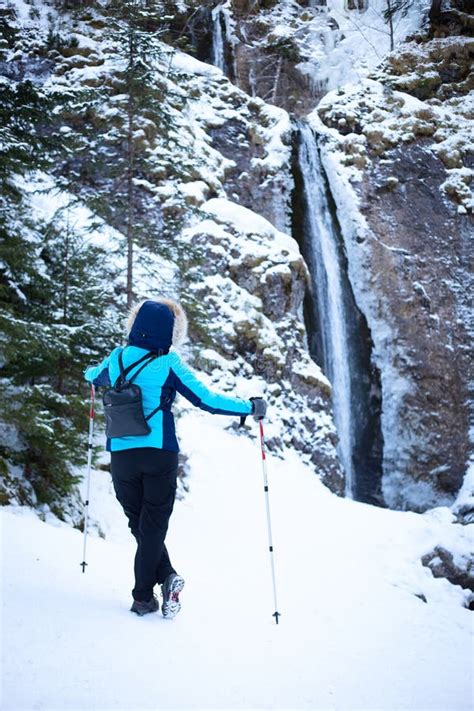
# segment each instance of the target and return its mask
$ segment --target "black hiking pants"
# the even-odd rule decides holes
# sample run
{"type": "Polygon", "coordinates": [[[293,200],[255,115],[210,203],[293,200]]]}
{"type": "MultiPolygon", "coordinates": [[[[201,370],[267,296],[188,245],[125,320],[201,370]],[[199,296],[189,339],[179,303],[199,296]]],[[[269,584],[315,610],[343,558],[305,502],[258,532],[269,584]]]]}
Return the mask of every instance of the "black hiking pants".
{"type": "Polygon", "coordinates": [[[178,453],[149,447],[145,447],[111,452],[111,471],[116,496],[123,508],[129,522],[129,527],[137,542],[137,548],[134,566],[135,584],[132,594],[135,600],[148,601],[152,598],[154,584],[162,584],[168,575],[176,572],[172,566],[165,544],[165,540],[169,521],[173,509],[176,491],[178,460],[178,453]]]}

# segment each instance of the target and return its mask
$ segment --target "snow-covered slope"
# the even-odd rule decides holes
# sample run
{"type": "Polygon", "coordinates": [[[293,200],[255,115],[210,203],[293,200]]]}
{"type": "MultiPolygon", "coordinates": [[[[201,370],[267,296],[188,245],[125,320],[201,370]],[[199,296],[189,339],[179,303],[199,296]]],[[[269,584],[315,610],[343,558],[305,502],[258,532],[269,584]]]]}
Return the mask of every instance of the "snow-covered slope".
{"type": "Polygon", "coordinates": [[[468,711],[470,703],[470,615],[462,589],[432,575],[419,558],[441,540],[462,558],[470,546],[465,527],[455,524],[450,510],[439,508],[423,515],[383,510],[339,498],[329,492],[295,456],[269,460],[270,491],[281,622],[274,625],[263,490],[257,442],[225,432],[225,420],[189,411],[180,421],[180,434],[192,467],[191,492],[184,501],[177,502],[168,540],[174,562],[187,581],[181,615],[170,623],[157,614],[140,619],[129,613],[133,544],[113,494],[108,474],[100,470],[93,473],[91,511],[106,537],[89,536],[87,573],[81,574],[82,534],[49,516],[44,523],[29,509],[12,506],[2,510],[2,566],[3,710],[41,710],[262,709],[468,711]]]}
{"type": "MultiPolygon", "coordinates": [[[[275,413],[269,445],[273,450],[296,447],[333,489],[343,492],[343,474],[336,455],[336,435],[331,413],[329,382],[309,357],[302,308],[308,273],[295,242],[288,235],[291,182],[291,124],[287,113],[239,90],[219,70],[162,41],[162,33],[150,33],[140,50],[146,71],[132,88],[124,79],[129,60],[124,33],[138,31],[112,7],[93,2],[89,8],[64,9],[44,0],[34,9],[24,2],[9,10],[10,41],[3,47],[4,91],[14,92],[17,107],[23,67],[28,67],[26,77],[50,100],[56,160],[47,149],[41,171],[34,150],[31,165],[15,165],[11,181],[18,192],[18,206],[7,205],[8,234],[28,235],[28,226],[36,226],[34,250],[30,240],[24,250],[36,253],[35,273],[45,272],[43,237],[53,228],[61,235],[71,235],[81,245],[101,247],[97,280],[103,289],[102,303],[111,298],[110,320],[119,329],[124,314],[128,247],[133,247],[133,295],[137,300],[160,293],[183,301],[192,327],[188,359],[211,376],[217,389],[233,391],[243,376],[249,386],[246,396],[264,394],[275,413]],[[132,138],[128,137],[127,92],[140,94],[132,138]],[[133,172],[133,186],[123,193],[126,171],[133,172]],[[124,166],[130,156],[136,153],[139,164],[124,166]]],[[[33,504],[38,500],[28,477],[13,469],[18,453],[12,453],[11,436],[1,438],[6,471],[0,490],[3,503],[14,498],[33,504]]],[[[32,427],[14,431],[27,470],[31,455],[23,443],[32,427]]],[[[16,299],[17,280],[10,278],[12,295],[0,311],[10,316],[10,302],[16,299]]],[[[166,23],[156,5],[149,9],[148,23],[166,23]]],[[[69,390],[80,393],[83,364],[69,390]]],[[[102,347],[102,355],[119,340],[109,337],[102,347]]],[[[60,498],[48,487],[42,502],[60,498]]],[[[7,250],[5,274],[11,273],[11,253],[7,250]]],[[[37,377],[55,379],[54,367],[37,377]]],[[[69,466],[69,449],[62,458],[69,466]]],[[[25,306],[25,321],[32,317],[25,306]]],[[[70,356],[77,360],[77,346],[70,356]]]]}

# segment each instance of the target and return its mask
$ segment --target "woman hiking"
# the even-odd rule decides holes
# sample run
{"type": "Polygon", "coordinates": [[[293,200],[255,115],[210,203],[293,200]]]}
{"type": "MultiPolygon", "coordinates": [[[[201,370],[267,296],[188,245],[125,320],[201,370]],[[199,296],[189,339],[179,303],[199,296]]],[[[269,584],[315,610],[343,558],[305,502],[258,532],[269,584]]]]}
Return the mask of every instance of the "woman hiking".
{"type": "Polygon", "coordinates": [[[111,452],[111,474],[116,495],[128,519],[129,527],[137,543],[134,565],[135,584],[132,591],[133,603],[130,610],[141,616],[159,610],[158,600],[153,591],[155,584],[161,585],[162,595],[162,613],[165,618],[174,618],[180,609],[179,594],[184,586],[184,580],[173,567],[165,543],[169,520],[172,513],[176,492],[179,446],[176,438],[172,406],[176,393],[181,394],[194,405],[213,414],[236,416],[254,415],[257,419],[265,416],[266,404],[263,398],[241,399],[211,391],[200,381],[172,348],[180,344],[186,337],[187,320],[181,305],[168,299],[147,299],[132,310],[128,322],[128,346],[115,348],[99,365],[88,367],[85,372],[85,379],[96,386],[114,386],[120,378],[132,381],[141,389],[143,409],[149,430],[148,434],[111,437],[107,439],[107,450],[111,452]]]}

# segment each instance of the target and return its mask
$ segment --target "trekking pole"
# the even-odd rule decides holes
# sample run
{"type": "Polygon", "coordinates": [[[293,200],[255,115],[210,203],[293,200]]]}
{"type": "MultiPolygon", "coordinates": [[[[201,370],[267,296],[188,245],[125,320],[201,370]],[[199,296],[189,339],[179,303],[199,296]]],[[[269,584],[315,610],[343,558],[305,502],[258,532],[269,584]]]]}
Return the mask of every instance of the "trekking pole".
{"type": "Polygon", "coordinates": [[[275,569],[273,553],[273,548],[271,522],[270,514],[269,491],[266,464],[266,454],[263,424],[263,418],[259,418],[259,425],[260,437],[262,460],[262,464],[264,484],[264,488],[266,505],[267,525],[268,531],[269,547],[273,588],[275,612],[273,613],[273,617],[275,617],[276,624],[278,624],[280,614],[278,611],[276,586],[275,569]]]}
{"type": "Polygon", "coordinates": [[[89,421],[88,447],[87,468],[87,479],[86,500],[84,506],[84,531],[83,554],[83,561],[81,564],[83,574],[87,565],[86,560],[86,551],[87,537],[88,521],[89,507],[90,485],[92,459],[93,443],[94,417],[95,413],[94,408],[95,392],[94,385],[91,385],[89,421]]]}

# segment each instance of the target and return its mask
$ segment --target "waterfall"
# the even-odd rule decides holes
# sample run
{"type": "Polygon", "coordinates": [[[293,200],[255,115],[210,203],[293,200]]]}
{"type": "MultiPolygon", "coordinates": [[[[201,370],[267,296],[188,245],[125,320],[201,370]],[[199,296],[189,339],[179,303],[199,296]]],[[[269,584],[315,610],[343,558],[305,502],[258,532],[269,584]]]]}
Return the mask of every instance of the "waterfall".
{"type": "Polygon", "coordinates": [[[222,23],[223,25],[223,19],[222,6],[218,5],[213,9],[211,14],[212,20],[212,64],[222,70],[224,74],[226,73],[225,60],[225,49],[222,23]]]}
{"type": "Polygon", "coordinates": [[[305,312],[311,355],[322,368],[331,382],[334,417],[339,439],[339,455],[346,474],[346,495],[373,504],[383,505],[381,490],[383,443],[381,428],[381,399],[380,374],[372,361],[372,339],[366,320],[356,305],[348,274],[348,266],[335,208],[320,157],[316,135],[308,124],[303,121],[296,125],[293,170],[295,185],[292,202],[293,233],[299,244],[311,272],[312,290],[306,301],[305,312]]]}
{"type": "Polygon", "coordinates": [[[300,127],[300,150],[299,159],[306,205],[307,238],[312,252],[312,283],[317,301],[319,314],[320,336],[322,348],[322,365],[332,385],[334,418],[339,438],[339,455],[346,474],[346,495],[352,496],[354,475],[352,458],[353,442],[353,426],[351,410],[352,392],[351,394],[350,352],[348,335],[346,326],[347,316],[344,302],[341,257],[338,238],[327,199],[325,179],[314,134],[309,125],[302,123],[300,127]]]}
{"type": "Polygon", "coordinates": [[[235,71],[233,51],[233,46],[235,39],[232,31],[233,25],[233,21],[230,8],[227,2],[215,7],[211,12],[212,40],[211,63],[222,70],[225,75],[233,82],[235,78],[235,71]]]}
{"type": "MultiPolygon", "coordinates": [[[[381,490],[383,443],[381,428],[381,397],[380,374],[372,359],[372,339],[365,317],[357,308],[349,279],[347,261],[334,204],[320,158],[316,136],[306,121],[297,122],[292,167],[295,187],[292,196],[292,233],[299,244],[312,276],[312,295],[305,298],[305,317],[312,358],[323,368],[331,383],[334,417],[339,439],[338,452],[346,476],[346,496],[373,504],[384,505],[381,490]]],[[[208,11],[210,36],[212,32],[211,61],[233,82],[236,76],[234,50],[237,42],[230,4],[227,0],[208,11]]],[[[323,22],[317,26],[316,40],[329,51],[336,40],[333,27],[323,22]]],[[[327,14],[326,0],[315,0],[310,4],[322,21],[327,14]]],[[[251,79],[253,68],[251,64],[249,74],[251,79]]]]}

